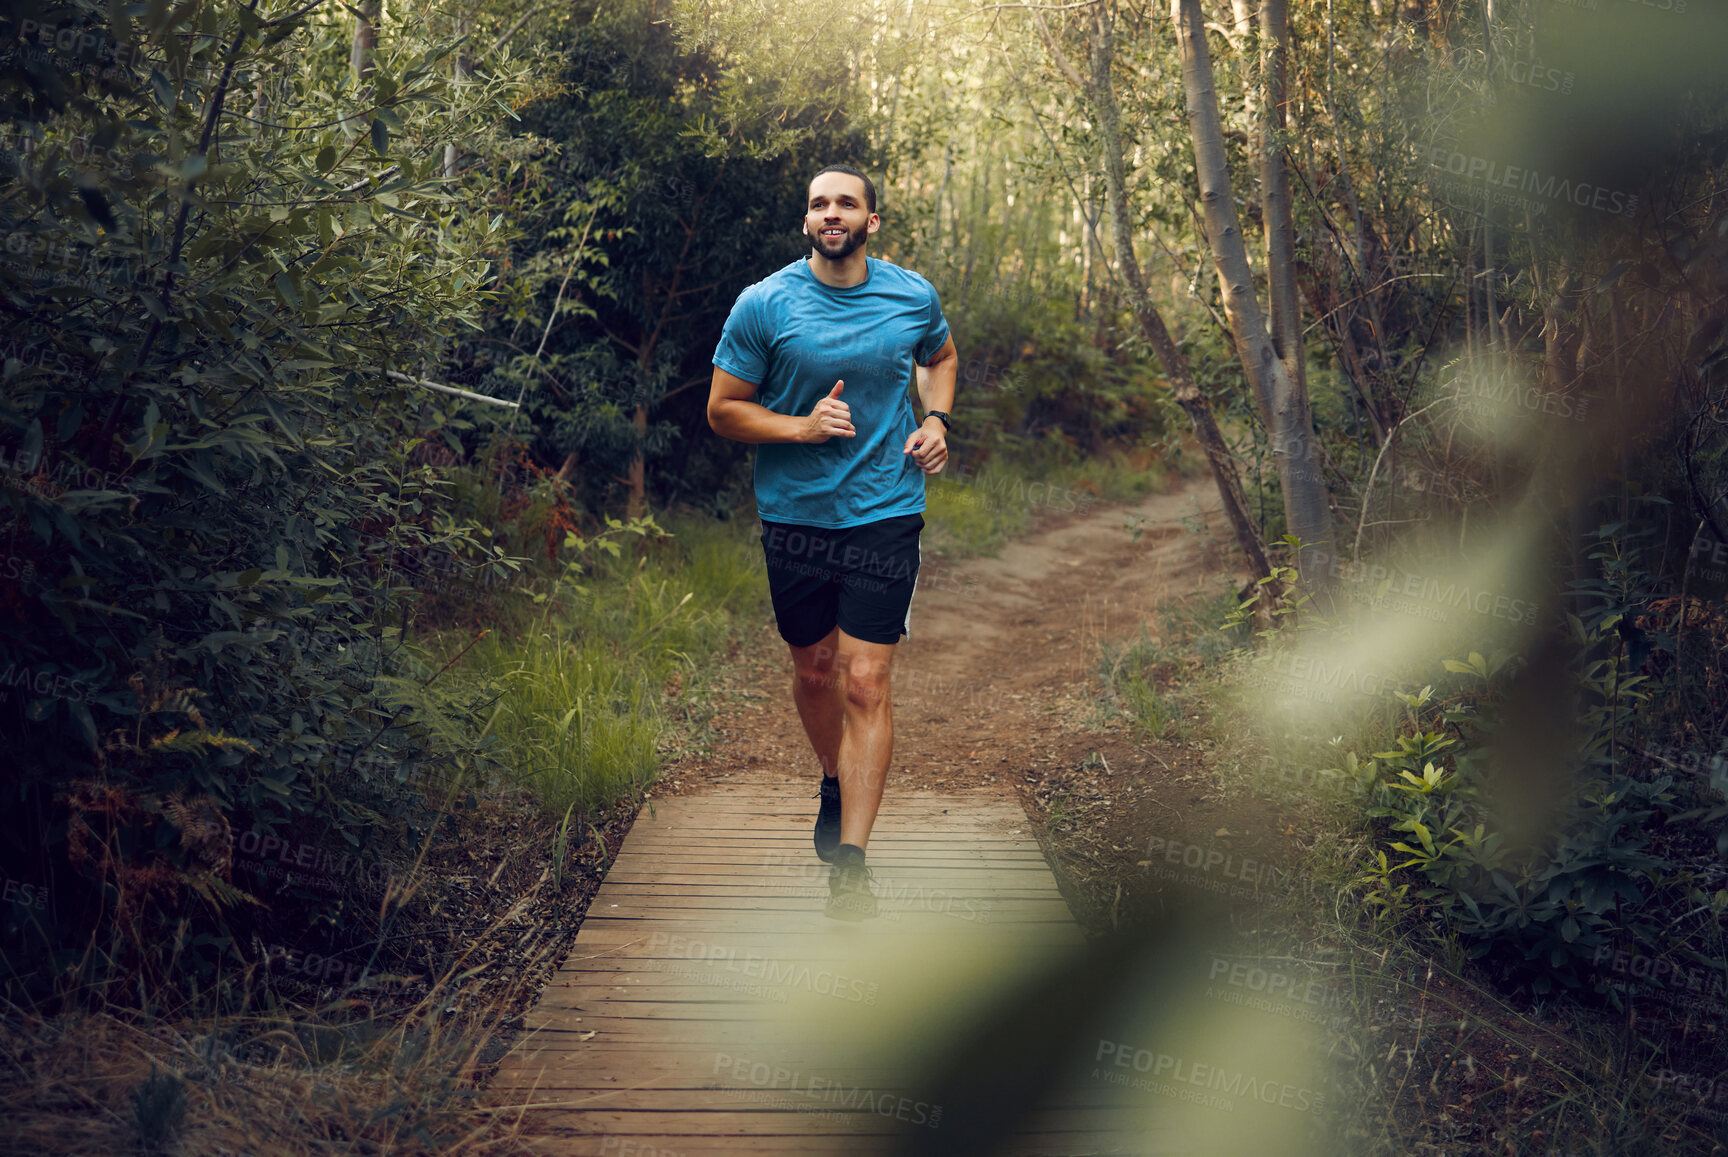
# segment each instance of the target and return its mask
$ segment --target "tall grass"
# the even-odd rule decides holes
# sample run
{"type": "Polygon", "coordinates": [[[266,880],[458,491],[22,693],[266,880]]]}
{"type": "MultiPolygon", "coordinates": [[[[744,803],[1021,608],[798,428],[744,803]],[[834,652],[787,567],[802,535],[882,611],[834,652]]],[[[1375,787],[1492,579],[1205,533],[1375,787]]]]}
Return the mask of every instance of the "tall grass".
{"type": "Polygon", "coordinates": [[[700,701],[713,675],[716,658],[743,623],[766,612],[762,558],[747,523],[673,518],[666,538],[625,539],[618,555],[590,549],[580,567],[554,580],[530,603],[526,598],[509,621],[475,647],[466,665],[468,677],[502,692],[488,727],[510,779],[534,792],[549,815],[561,816],[574,805],[577,815],[590,815],[646,787],[654,777],[671,710],[700,701]]]}

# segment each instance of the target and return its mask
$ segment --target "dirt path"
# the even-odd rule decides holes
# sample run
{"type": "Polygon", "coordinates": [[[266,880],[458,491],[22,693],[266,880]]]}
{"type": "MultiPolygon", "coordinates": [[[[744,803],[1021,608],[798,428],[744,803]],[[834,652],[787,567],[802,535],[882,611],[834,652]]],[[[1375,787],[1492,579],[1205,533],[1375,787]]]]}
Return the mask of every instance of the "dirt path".
{"type": "MultiPolygon", "coordinates": [[[[1188,826],[1190,809],[1205,806],[1206,777],[1183,744],[1136,744],[1120,720],[1106,720],[1098,709],[1099,644],[1137,636],[1143,624],[1153,640],[1160,636],[1158,609],[1216,595],[1235,575],[1214,485],[1205,477],[1179,481],[1140,502],[1050,519],[994,556],[951,563],[927,558],[911,611],[911,633],[898,650],[894,675],[895,758],[888,791],[990,789],[1038,814],[1057,789],[1069,808],[1119,808],[1122,825],[1141,827],[1130,816],[1146,807],[1168,809],[1166,822],[1188,826]]],[[[817,767],[790,700],[790,660],[771,621],[764,621],[738,657],[714,724],[722,737],[710,756],[687,757],[669,766],[655,794],[687,794],[747,772],[781,769],[815,783],[817,767]]],[[[1069,892],[1078,917],[1090,923],[1098,901],[1069,892]]],[[[1068,861],[1088,858],[1084,848],[1061,849],[1068,861]]],[[[1105,836],[1119,825],[1091,823],[1084,826],[1105,836]]]]}

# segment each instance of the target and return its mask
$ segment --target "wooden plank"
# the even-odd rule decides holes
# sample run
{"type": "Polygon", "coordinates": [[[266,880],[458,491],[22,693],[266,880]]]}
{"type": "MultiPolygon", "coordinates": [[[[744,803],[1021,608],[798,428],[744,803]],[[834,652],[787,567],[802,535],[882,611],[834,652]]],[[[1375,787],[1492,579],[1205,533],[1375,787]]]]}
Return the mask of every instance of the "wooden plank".
{"type": "MultiPolygon", "coordinates": [[[[736,1157],[742,1151],[735,1140],[688,1134],[637,1134],[627,1137],[595,1135],[524,1135],[512,1140],[528,1153],[551,1157],[736,1157]]],[[[892,1157],[903,1152],[903,1142],[894,1137],[809,1137],[795,1133],[775,1136],[756,1135],[750,1138],[747,1152],[767,1154],[807,1154],[813,1157],[892,1157]]],[[[1097,1152],[1093,1150],[1071,1150],[1071,1152],[1097,1152]]]]}
{"type": "MultiPolygon", "coordinates": [[[[653,803],[632,829],[587,912],[569,957],[548,984],[487,1095],[520,1113],[524,1138],[543,1153],[888,1153],[890,1141],[910,1126],[855,1102],[905,1096],[909,1078],[879,1054],[836,1039],[837,1025],[862,1026],[876,1017],[878,979],[892,979],[881,995],[902,1003],[922,991],[919,962],[967,955],[1007,974],[1084,942],[1023,815],[1011,805],[934,793],[899,793],[881,814],[869,848],[881,916],[859,924],[832,920],[823,912],[830,869],[813,855],[814,783],[763,781],[653,803]],[[820,1073],[809,1088],[775,1087],[789,1073],[820,1073]],[[775,1080],[737,1081],[739,1059],[775,1080]],[[854,1104],[833,1104],[820,1090],[843,1087],[854,1104]]],[[[1044,1152],[1060,1134],[1092,1153],[1110,1128],[1108,1091],[1085,1087],[1051,1095],[1047,1111],[1009,1151],[1044,1152]]]]}
{"type": "MultiPolygon", "coordinates": [[[[613,885],[613,896],[656,895],[676,888],[701,894],[723,895],[762,890],[784,894],[787,889],[802,888],[826,894],[828,887],[828,872],[826,864],[820,874],[809,873],[772,875],[755,873],[695,874],[654,873],[646,877],[638,876],[613,885]]],[[[874,876],[879,884],[938,890],[976,895],[1042,897],[1062,895],[1032,870],[1018,871],[994,870],[980,867],[961,878],[958,873],[880,871],[874,876]]]]}
{"type": "MultiPolygon", "coordinates": [[[[668,1146],[677,1146],[679,1138],[732,1139],[726,1150],[734,1153],[761,1151],[760,1143],[773,1138],[905,1138],[920,1128],[919,1114],[928,1122],[933,1105],[908,1097],[903,1107],[895,1097],[894,1110],[905,1115],[901,1120],[882,1113],[823,1106],[819,1100],[806,1105],[768,1090],[759,1091],[772,1107],[753,1107],[751,1098],[718,1096],[710,1108],[658,1109],[612,1109],[572,1107],[549,1095],[547,1104],[533,1104],[521,1112],[526,1132],[557,1131],[572,1140],[585,1136],[628,1137],[663,1137],[668,1146]]],[[[1109,1137],[1117,1144],[1149,1141],[1135,1126],[1135,1118],[1124,1112],[1092,1109],[1042,1111],[1023,1123],[1020,1145],[1010,1145],[1010,1151],[1025,1152],[1024,1145],[1076,1144],[1080,1147],[1048,1149],[1057,1153],[1084,1154],[1101,1152],[1097,1144],[1109,1137]]],[[[1119,1151],[1146,1152],[1145,1147],[1119,1151]]]]}
{"type": "MultiPolygon", "coordinates": [[[[771,886],[752,892],[703,892],[676,888],[649,894],[627,894],[609,903],[605,912],[590,912],[596,916],[620,916],[627,913],[640,918],[655,918],[671,912],[802,912],[825,905],[829,889],[800,888],[787,890],[771,886]]],[[[937,915],[953,909],[955,900],[989,901],[991,913],[1010,914],[1031,919],[1056,919],[1067,922],[1071,916],[1061,895],[1037,896],[1002,895],[980,890],[953,892],[938,889],[934,898],[929,890],[893,889],[890,881],[877,880],[875,891],[881,909],[897,906],[909,911],[922,908],[937,915]]]]}

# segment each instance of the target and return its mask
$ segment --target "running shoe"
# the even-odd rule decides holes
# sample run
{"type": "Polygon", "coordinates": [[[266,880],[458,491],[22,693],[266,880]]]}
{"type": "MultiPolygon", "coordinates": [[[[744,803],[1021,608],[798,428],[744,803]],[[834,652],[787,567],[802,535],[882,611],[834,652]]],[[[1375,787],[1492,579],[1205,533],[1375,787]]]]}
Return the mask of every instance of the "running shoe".
{"type": "Polygon", "coordinates": [[[830,895],[825,912],[831,918],[854,921],[860,921],[876,917],[878,913],[878,903],[872,888],[873,873],[866,865],[862,851],[847,845],[852,854],[837,854],[830,876],[830,895]]]}

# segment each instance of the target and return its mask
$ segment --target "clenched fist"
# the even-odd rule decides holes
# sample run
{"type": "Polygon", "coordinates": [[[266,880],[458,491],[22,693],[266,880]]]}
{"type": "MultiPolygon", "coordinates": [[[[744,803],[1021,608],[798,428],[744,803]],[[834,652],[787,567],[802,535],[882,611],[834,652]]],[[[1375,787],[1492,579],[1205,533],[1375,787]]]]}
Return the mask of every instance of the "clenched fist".
{"type": "Polygon", "coordinates": [[[849,405],[838,399],[843,387],[843,380],[838,380],[829,395],[820,400],[806,420],[807,428],[804,440],[808,442],[824,442],[833,436],[855,437],[857,432],[850,421],[849,405]]]}
{"type": "Polygon", "coordinates": [[[948,449],[946,445],[946,428],[938,418],[930,417],[908,438],[902,454],[910,454],[914,461],[925,474],[940,473],[948,459],[948,449]]]}

